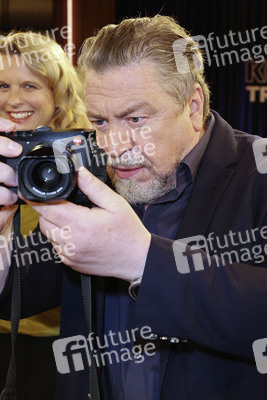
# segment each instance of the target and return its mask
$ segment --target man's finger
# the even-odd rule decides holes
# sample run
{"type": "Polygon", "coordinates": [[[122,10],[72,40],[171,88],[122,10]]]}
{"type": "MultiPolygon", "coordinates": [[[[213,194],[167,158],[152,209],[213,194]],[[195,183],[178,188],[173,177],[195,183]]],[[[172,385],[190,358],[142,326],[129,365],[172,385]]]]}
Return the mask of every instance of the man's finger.
{"type": "MultiPolygon", "coordinates": [[[[73,208],[76,207],[73,203],[68,202],[64,202],[57,204],[36,203],[30,202],[24,199],[34,210],[38,212],[39,215],[43,217],[45,223],[51,223],[55,227],[60,227],[69,223],[72,219],[73,212],[73,208]],[[69,216],[69,221],[68,219],[69,216]]],[[[45,227],[43,230],[46,231],[45,227]]],[[[41,224],[41,219],[40,222],[41,224]]]]}
{"type": "Polygon", "coordinates": [[[92,203],[101,208],[111,211],[113,210],[119,200],[123,199],[111,189],[104,183],[97,178],[90,172],[86,168],[82,167],[79,170],[78,181],[78,185],[80,189],[88,198],[92,203]]]}

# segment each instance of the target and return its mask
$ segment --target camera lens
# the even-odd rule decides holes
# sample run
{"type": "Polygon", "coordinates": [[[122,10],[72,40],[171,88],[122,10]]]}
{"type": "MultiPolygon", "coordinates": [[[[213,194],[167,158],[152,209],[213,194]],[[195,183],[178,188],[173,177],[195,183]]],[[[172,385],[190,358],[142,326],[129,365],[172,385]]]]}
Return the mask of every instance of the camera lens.
{"type": "Polygon", "coordinates": [[[62,174],[60,174],[57,170],[55,163],[54,163],[50,161],[43,161],[33,167],[32,174],[33,180],[37,187],[41,189],[43,191],[48,191],[53,189],[54,188],[58,187],[58,186],[62,180],[62,174]]]}
{"type": "Polygon", "coordinates": [[[54,201],[62,199],[67,199],[76,186],[77,175],[75,171],[74,166],[70,158],[63,156],[58,156],[55,160],[55,157],[49,155],[42,155],[44,154],[35,156],[29,155],[22,158],[18,166],[19,186],[20,191],[23,196],[30,201],[45,202],[54,201]]]}

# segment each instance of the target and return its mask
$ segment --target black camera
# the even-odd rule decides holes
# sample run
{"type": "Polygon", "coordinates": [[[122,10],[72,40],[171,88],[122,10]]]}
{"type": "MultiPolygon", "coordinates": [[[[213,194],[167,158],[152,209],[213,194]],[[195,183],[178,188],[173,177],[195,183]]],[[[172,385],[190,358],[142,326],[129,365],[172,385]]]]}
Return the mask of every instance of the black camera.
{"type": "MultiPolygon", "coordinates": [[[[72,130],[54,130],[47,126],[42,126],[34,130],[19,130],[7,133],[0,131],[0,136],[5,136],[19,143],[23,146],[23,152],[18,158],[8,158],[0,157],[0,161],[5,162],[16,170],[18,174],[18,188],[23,197],[30,201],[44,203],[56,203],[64,200],[68,200],[78,204],[83,204],[90,205],[88,198],[80,191],[77,185],[77,171],[82,165],[86,168],[98,178],[105,182],[106,180],[106,159],[105,152],[100,149],[96,141],[95,131],[88,131],[76,129],[72,130]]],[[[24,200],[18,199],[17,204],[23,204],[24,200]]],[[[8,188],[17,192],[17,188],[8,188]]]]}

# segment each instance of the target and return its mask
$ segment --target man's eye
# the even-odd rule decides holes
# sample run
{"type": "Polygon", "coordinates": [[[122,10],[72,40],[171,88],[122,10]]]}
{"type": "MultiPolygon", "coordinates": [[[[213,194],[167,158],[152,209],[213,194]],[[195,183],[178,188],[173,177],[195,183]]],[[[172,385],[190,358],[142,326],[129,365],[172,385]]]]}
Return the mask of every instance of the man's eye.
{"type": "Polygon", "coordinates": [[[5,89],[9,88],[9,85],[7,84],[0,84],[0,89],[5,89]]]}
{"type": "Polygon", "coordinates": [[[100,127],[101,126],[102,126],[107,122],[104,120],[95,120],[90,122],[92,122],[92,124],[93,124],[100,127]]]}
{"type": "Polygon", "coordinates": [[[141,117],[131,117],[130,120],[132,123],[138,123],[142,121],[144,119],[141,117]]]}

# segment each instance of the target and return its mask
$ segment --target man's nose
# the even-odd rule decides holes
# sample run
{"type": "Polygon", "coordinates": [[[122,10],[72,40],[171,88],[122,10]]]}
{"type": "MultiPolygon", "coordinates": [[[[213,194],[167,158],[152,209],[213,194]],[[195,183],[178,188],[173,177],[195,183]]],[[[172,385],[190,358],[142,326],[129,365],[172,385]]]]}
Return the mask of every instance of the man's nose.
{"type": "Polygon", "coordinates": [[[107,136],[107,151],[111,157],[119,157],[124,153],[132,149],[134,145],[131,133],[129,129],[124,129],[120,126],[116,125],[112,125],[114,126],[110,126],[107,136]]]}

